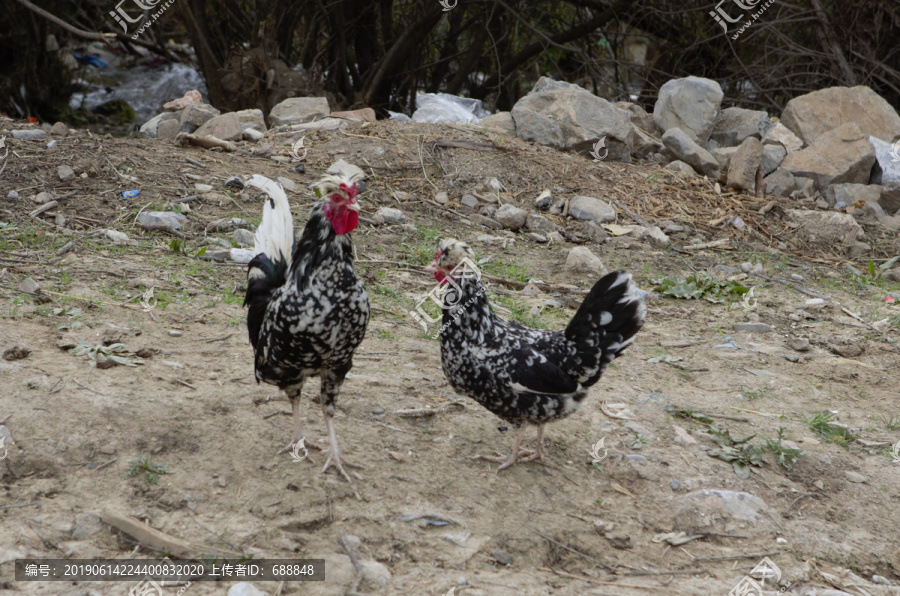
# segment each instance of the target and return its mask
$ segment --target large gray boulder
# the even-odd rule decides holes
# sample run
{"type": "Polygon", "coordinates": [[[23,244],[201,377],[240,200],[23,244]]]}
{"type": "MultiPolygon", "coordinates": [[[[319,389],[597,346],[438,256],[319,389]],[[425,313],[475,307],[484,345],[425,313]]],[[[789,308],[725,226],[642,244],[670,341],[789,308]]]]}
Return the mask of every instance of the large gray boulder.
{"type": "Polygon", "coordinates": [[[875,161],[875,151],[858,125],[853,121],[818,136],[810,147],[788,154],[780,166],[795,175],[812,179],[817,190],[824,190],[829,184],[850,183],[868,184],[872,167],[875,161]]]}
{"type": "Polygon", "coordinates": [[[705,145],[708,140],[716,122],[723,97],[723,91],[717,82],[703,78],[691,76],[686,78],[670,80],[661,87],[653,113],[654,122],[663,132],[675,128],[679,128],[686,132],[696,142],[705,145]]]}
{"type": "Polygon", "coordinates": [[[792,173],[783,168],[778,168],[773,172],[764,178],[765,190],[766,194],[774,195],[784,197],[789,197],[797,188],[797,183],[792,173]]]}
{"type": "Polygon", "coordinates": [[[829,205],[833,206],[838,203],[842,203],[845,205],[850,205],[860,200],[867,202],[878,202],[882,193],[882,187],[878,185],[856,184],[849,183],[845,184],[835,184],[828,187],[825,192],[825,197],[829,205]]]}
{"type": "Polygon", "coordinates": [[[486,117],[479,122],[478,126],[497,129],[507,134],[514,135],[516,134],[516,129],[515,122],[509,112],[501,111],[486,117]]]}
{"type": "Polygon", "coordinates": [[[323,97],[292,97],[284,100],[271,109],[269,116],[271,126],[291,125],[309,122],[317,118],[323,118],[331,114],[327,98],[323,97]]]}
{"type": "Polygon", "coordinates": [[[157,138],[158,128],[160,123],[166,120],[179,120],[179,114],[175,112],[163,112],[158,114],[146,122],[140,127],[140,131],[145,138],[157,138]]]}
{"type": "Polygon", "coordinates": [[[675,158],[688,164],[696,171],[713,179],[717,179],[719,175],[719,165],[716,159],[702,147],[687,133],[679,128],[671,128],[662,135],[662,141],[665,147],[675,158]]]}
{"type": "Polygon", "coordinates": [[[799,136],[809,146],[825,133],[849,123],[855,123],[866,137],[871,135],[886,141],[890,141],[900,134],[900,117],[887,101],[865,85],[854,87],[833,87],[813,92],[790,100],[783,111],[781,122],[799,136]]]}
{"type": "Polygon", "coordinates": [[[764,111],[751,110],[735,107],[731,107],[722,110],[715,122],[710,138],[718,143],[719,147],[731,147],[739,145],[748,137],[760,138],[759,129],[759,123],[768,119],[768,114],[764,111]]]}
{"type": "Polygon", "coordinates": [[[517,101],[511,112],[517,135],[520,139],[571,151],[591,151],[597,142],[604,138],[608,153],[605,159],[630,163],[633,146],[633,132],[631,123],[627,115],[611,103],[578,86],[542,77],[531,92],[517,101]]]}
{"type": "Polygon", "coordinates": [[[775,170],[779,166],[786,156],[787,152],[785,148],[780,144],[771,144],[769,145],[763,145],[762,160],[761,164],[763,169],[763,175],[766,176],[775,170]]]}
{"type": "Polygon", "coordinates": [[[794,228],[795,232],[799,238],[811,246],[830,252],[834,247],[843,247],[845,252],[849,252],[851,248],[864,234],[863,230],[853,216],[845,213],[831,211],[791,210],[786,211],[790,227],[794,228]]]}

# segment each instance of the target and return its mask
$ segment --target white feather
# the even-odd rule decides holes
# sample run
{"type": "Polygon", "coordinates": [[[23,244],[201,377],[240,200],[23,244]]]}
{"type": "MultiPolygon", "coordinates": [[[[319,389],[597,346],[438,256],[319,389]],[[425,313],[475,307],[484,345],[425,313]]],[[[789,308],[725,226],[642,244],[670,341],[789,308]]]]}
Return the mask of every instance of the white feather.
{"type": "Polygon", "coordinates": [[[255,235],[254,255],[264,253],[273,261],[283,257],[290,268],[294,237],[292,215],[287,197],[281,184],[261,175],[254,175],[249,178],[248,184],[260,189],[270,197],[271,201],[267,200],[264,205],[262,220],[255,235]]]}

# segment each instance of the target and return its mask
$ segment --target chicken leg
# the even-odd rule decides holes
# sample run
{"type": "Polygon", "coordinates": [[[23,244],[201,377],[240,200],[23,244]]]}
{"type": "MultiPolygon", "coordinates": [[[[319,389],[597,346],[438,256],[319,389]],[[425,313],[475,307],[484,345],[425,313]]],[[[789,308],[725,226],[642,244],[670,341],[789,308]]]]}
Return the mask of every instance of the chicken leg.
{"type": "MultiPolygon", "coordinates": [[[[293,451],[298,443],[305,438],[302,429],[300,410],[300,398],[303,385],[302,379],[299,383],[290,386],[284,389],[291,404],[292,408],[293,427],[292,438],[288,445],[276,453],[276,455],[293,451]]],[[[309,445],[304,442],[304,445],[309,445]]]]}
{"type": "Polygon", "coordinates": [[[322,376],[321,395],[320,399],[325,417],[327,429],[327,447],[322,452],[328,456],[321,472],[325,473],[330,467],[334,467],[347,481],[352,483],[351,478],[344,469],[333,420],[335,408],[335,399],[343,382],[344,378],[350,367],[349,365],[344,369],[326,372],[322,376]]]}
{"type": "Polygon", "coordinates": [[[520,444],[525,431],[527,427],[522,426],[516,430],[514,435],[513,448],[510,456],[505,457],[498,453],[498,456],[491,456],[481,455],[476,457],[476,459],[502,464],[497,469],[498,474],[502,470],[512,466],[519,461],[529,461],[539,456],[533,451],[520,448],[520,444]]]}

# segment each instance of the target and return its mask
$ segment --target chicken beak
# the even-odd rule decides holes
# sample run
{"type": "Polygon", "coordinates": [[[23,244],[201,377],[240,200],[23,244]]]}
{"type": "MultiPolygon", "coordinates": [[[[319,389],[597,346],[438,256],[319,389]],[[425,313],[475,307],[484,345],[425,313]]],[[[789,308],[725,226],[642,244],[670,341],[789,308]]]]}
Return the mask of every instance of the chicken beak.
{"type": "Polygon", "coordinates": [[[424,271],[432,273],[437,273],[440,269],[438,264],[437,263],[433,263],[428,266],[424,268],[424,271]]]}
{"type": "Polygon", "coordinates": [[[352,211],[359,212],[360,208],[359,204],[355,202],[352,202],[347,204],[347,209],[351,210],[352,211]]]}

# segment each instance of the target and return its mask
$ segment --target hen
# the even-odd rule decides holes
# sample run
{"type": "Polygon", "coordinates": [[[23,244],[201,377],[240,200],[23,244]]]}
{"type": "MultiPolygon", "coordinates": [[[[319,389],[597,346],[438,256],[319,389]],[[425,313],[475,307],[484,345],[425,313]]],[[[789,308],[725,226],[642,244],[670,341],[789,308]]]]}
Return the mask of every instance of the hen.
{"type": "Polygon", "coordinates": [[[480,457],[500,464],[498,471],[514,465],[518,461],[543,460],[543,431],[547,422],[570,415],[579,408],[590,387],[598,381],[608,365],[630,345],[643,324],[646,308],[630,275],[623,272],[609,273],[595,284],[564,331],[534,330],[498,317],[493,311],[484,293],[471,248],[463,242],[448,238],[440,244],[433,263],[426,270],[433,272],[438,282],[444,286],[442,325],[440,334],[442,364],[445,375],[455,390],[473,398],[493,413],[517,427],[510,457],[480,457]],[[538,424],[538,443],[536,452],[519,449],[524,432],[523,423],[538,424]]]}
{"type": "Polygon", "coordinates": [[[304,382],[309,377],[319,376],[321,380],[321,402],[327,427],[327,448],[306,444],[324,450],[328,455],[323,472],[333,466],[350,482],[350,476],[344,471],[333,422],[336,397],[352,364],[353,355],[364,336],[369,317],[369,302],[365,288],[354,273],[351,239],[348,234],[359,224],[356,183],[329,175],[316,184],[317,194],[325,198],[313,206],[299,241],[295,240],[289,203],[281,185],[256,174],[248,182],[268,194],[262,220],[255,237],[254,257],[248,265],[248,282],[244,305],[249,307],[248,320],[249,337],[255,353],[255,374],[257,381],[276,385],[286,393],[292,405],[293,431],[291,442],[278,453],[290,451],[305,438],[302,430],[299,400],[304,382]]]}

